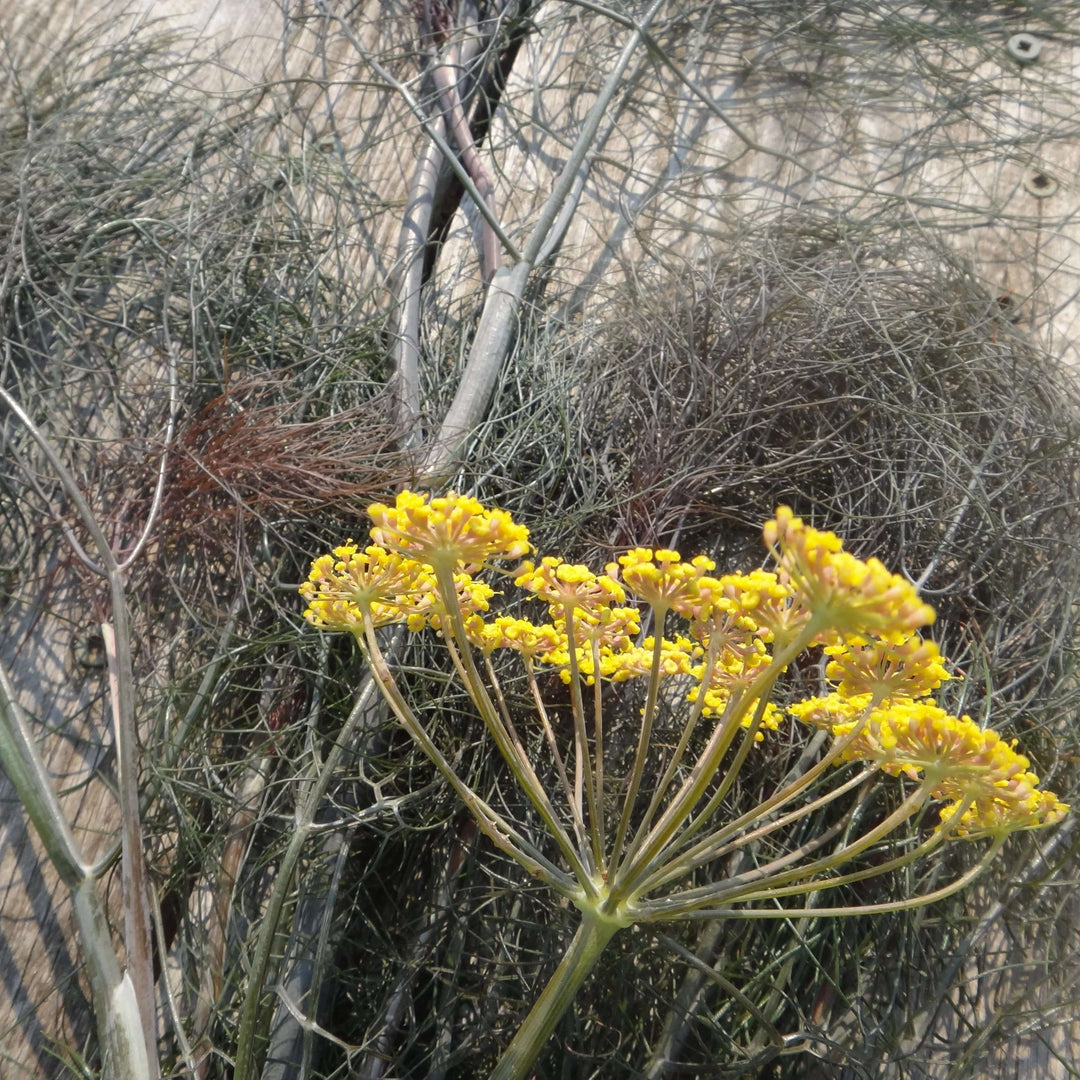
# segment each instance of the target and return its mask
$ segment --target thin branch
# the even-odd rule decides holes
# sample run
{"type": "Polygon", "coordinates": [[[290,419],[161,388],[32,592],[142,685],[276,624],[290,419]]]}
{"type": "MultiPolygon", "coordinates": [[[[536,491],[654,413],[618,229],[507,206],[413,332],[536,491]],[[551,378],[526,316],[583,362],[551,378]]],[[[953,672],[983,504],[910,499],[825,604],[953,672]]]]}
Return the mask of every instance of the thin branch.
{"type": "Polygon", "coordinates": [[[475,204],[477,209],[502,244],[508,255],[517,263],[522,257],[517,248],[504,231],[501,224],[489,208],[466,168],[458,158],[435,123],[430,120],[410,90],[387,69],[364,47],[343,16],[329,10],[324,0],[318,0],[317,6],[324,18],[333,19],[338,23],[344,35],[357,53],[385,83],[397,92],[404,100],[424,131],[439,150],[475,204]]]}
{"type": "Polygon", "coordinates": [[[155,1000],[149,910],[138,791],[137,741],[130,627],[123,573],[98,521],[75,480],[46,437],[4,387],[0,385],[0,398],[33,438],[56,473],[64,489],[93,540],[108,580],[114,624],[101,624],[108,658],[118,766],[119,793],[124,841],[122,851],[125,911],[125,940],[128,968],[144,1031],[144,1047],[153,1079],[158,1074],[155,1000]]]}
{"type": "Polygon", "coordinates": [[[169,453],[175,432],[177,414],[179,406],[178,383],[179,347],[170,342],[167,348],[168,357],[169,395],[169,414],[162,446],[156,485],[143,530],[138,540],[126,558],[119,562],[118,566],[121,571],[128,570],[140,554],[149,539],[160,512],[165,486],[169,453]]]}

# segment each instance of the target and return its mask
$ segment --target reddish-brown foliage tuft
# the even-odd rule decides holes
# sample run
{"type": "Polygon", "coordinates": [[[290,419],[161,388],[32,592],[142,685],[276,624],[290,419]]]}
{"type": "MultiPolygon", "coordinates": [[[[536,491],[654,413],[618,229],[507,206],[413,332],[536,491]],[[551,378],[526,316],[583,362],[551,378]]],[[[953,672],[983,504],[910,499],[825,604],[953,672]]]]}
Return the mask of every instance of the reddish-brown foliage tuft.
{"type": "Polygon", "coordinates": [[[207,541],[233,535],[240,519],[280,521],[304,516],[331,505],[346,513],[402,485],[407,475],[403,456],[397,451],[390,411],[383,397],[332,415],[312,416],[316,406],[309,397],[283,402],[281,380],[239,381],[203,407],[180,432],[169,465],[162,509],[165,543],[197,535],[207,541]]]}

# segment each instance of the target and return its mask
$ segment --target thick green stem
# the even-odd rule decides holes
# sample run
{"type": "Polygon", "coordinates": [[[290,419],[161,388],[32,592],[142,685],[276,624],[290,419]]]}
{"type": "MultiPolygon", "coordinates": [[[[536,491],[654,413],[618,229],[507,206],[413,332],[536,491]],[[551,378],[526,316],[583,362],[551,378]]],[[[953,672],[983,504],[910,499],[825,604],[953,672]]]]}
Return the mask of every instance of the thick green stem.
{"type": "MultiPolygon", "coordinates": [[[[130,558],[120,565],[98,520],[70,470],[63,463],[54,446],[13,397],[0,386],[0,399],[29,433],[48,460],[97,549],[100,563],[95,564],[81,547],[71,530],[65,526],[65,534],[77,556],[90,570],[108,580],[114,624],[103,622],[102,629],[108,658],[111,698],[115,727],[115,740],[122,833],[122,880],[125,926],[124,940],[127,964],[125,992],[133,988],[145,1042],[145,1053],[151,1078],[160,1076],[157,1054],[156,1015],[146,869],[142,841],[138,788],[135,704],[129,616],[126,601],[124,573],[143,541],[139,541],[130,558]]],[[[148,535],[150,520],[143,535],[148,535]]]]}
{"type": "Polygon", "coordinates": [[[581,923],[560,963],[519,1029],[499,1060],[489,1080],[524,1080],[561,1017],[565,1012],[611,938],[624,923],[585,910],[581,923]]]}

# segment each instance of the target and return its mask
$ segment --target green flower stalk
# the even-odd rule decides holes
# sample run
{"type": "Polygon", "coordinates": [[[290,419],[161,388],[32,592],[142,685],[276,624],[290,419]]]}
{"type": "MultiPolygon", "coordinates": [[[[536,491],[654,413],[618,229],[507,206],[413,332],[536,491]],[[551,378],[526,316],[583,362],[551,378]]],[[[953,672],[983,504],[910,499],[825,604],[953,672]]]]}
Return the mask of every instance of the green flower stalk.
{"type": "Polygon", "coordinates": [[[894,910],[928,903],[959,890],[981,872],[1012,831],[1056,824],[1069,808],[1044,790],[1013,742],[938,707],[931,695],[951,676],[935,645],[919,634],[935,617],[911,584],[876,561],[852,557],[834,534],[814,530],[781,506],[763,531],[774,569],[714,576],[715,564],[703,555],[685,562],[676,550],[636,548],[598,572],[551,556],[519,563],[512,580],[544,613],[537,622],[489,609],[496,592],[480,578],[500,561],[518,562],[533,553],[526,529],[505,513],[456,494],[434,498],[403,491],[393,506],[373,504],[370,546],[348,542],[316,560],[301,590],[312,625],[353,634],[395,716],[444,775],[490,841],[581,911],[581,924],[560,964],[491,1075],[497,1080],[523,1078],[610,939],[630,924],[702,918],[785,918],[894,910]],[[456,672],[536,820],[513,822],[464,782],[413,710],[380,649],[376,629],[398,622],[442,634],[456,672]],[[928,894],[863,906],[798,906],[799,899],[901,869],[959,838],[986,844],[977,866],[928,894]],[[737,813],[726,805],[741,769],[765,737],[787,722],[814,726],[832,736],[826,750],[751,810],[737,813]],[[609,718],[603,685],[645,679],[644,705],[627,776],[614,776],[604,740],[609,718]],[[823,650],[829,693],[782,708],[772,699],[783,673],[807,650],[823,650]],[[491,658],[499,649],[518,653],[536,713],[524,721],[511,715],[491,658]],[[540,688],[539,674],[556,670],[569,689],[573,722],[569,736],[559,737],[540,688]],[[717,862],[767,838],[769,855],[748,870],[724,877],[717,862]],[[682,729],[673,748],[652,738],[657,717],[682,700],[682,729]],[[882,774],[903,786],[892,810],[881,810],[872,789],[882,774]],[[830,805],[843,810],[808,840],[798,828],[811,815],[830,805]],[[931,831],[902,828],[932,805],[938,822],[931,831]],[[654,634],[641,639],[647,615],[654,634]]]}

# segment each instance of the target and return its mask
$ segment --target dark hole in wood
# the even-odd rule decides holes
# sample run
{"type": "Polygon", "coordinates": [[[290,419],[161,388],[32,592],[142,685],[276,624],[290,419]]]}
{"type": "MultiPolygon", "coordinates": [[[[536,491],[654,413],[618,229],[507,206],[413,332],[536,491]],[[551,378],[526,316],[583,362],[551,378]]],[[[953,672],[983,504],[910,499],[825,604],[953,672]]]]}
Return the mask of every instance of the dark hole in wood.
{"type": "Polygon", "coordinates": [[[88,632],[77,639],[74,648],[76,660],[83,668],[100,668],[106,666],[106,657],[104,640],[101,634],[96,632],[88,632]]]}

